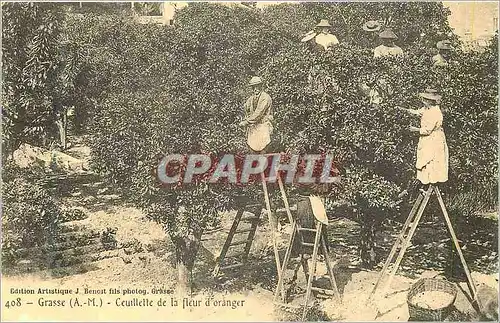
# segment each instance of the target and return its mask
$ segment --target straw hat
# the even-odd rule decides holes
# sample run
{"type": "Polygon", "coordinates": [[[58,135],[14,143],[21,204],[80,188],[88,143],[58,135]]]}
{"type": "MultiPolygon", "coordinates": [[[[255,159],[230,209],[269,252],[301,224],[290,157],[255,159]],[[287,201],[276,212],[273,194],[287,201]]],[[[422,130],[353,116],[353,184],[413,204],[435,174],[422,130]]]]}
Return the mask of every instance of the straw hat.
{"type": "Polygon", "coordinates": [[[365,22],[362,27],[363,30],[371,32],[380,30],[381,26],[379,22],[374,20],[370,20],[370,21],[365,22]]]}
{"type": "Polygon", "coordinates": [[[394,32],[390,28],[386,29],[382,32],[379,34],[379,38],[386,39],[398,39],[398,38],[394,32]]]}
{"type": "Polygon", "coordinates": [[[439,95],[437,90],[429,88],[428,88],[424,91],[426,92],[419,93],[419,96],[422,98],[435,101],[439,101],[441,99],[441,95],[439,95]]]}
{"type": "Polygon", "coordinates": [[[332,27],[329,22],[329,21],[325,19],[321,19],[319,23],[315,26],[318,27],[332,27]]]}
{"type": "Polygon", "coordinates": [[[317,36],[316,32],[312,31],[309,31],[301,40],[301,42],[307,42],[315,38],[316,34],[317,36]]]}
{"type": "Polygon", "coordinates": [[[450,50],[453,49],[449,40],[444,40],[437,42],[437,45],[436,45],[438,49],[450,50]]]}
{"type": "Polygon", "coordinates": [[[255,76],[253,77],[252,77],[249,83],[249,86],[253,86],[258,85],[264,82],[262,80],[260,77],[256,76],[255,76]]]}

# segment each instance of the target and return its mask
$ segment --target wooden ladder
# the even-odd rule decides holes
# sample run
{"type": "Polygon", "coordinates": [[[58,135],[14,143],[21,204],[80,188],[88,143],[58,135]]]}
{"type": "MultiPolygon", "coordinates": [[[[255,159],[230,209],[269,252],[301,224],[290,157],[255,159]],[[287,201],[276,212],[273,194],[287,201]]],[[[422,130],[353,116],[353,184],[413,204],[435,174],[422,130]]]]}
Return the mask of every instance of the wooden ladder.
{"type": "Polygon", "coordinates": [[[384,277],[385,277],[390,267],[392,267],[387,281],[383,290],[383,294],[386,295],[388,290],[397,271],[423,214],[429,200],[434,193],[436,195],[452,239],[456,250],[458,254],[467,277],[469,289],[474,300],[477,300],[476,288],[474,284],[467,264],[464,257],[450,219],[440,192],[437,186],[431,184],[427,191],[421,190],[397,239],[391,250],[375,285],[369,296],[368,301],[372,299],[384,277]],[[399,249],[399,253],[394,263],[395,254],[399,249]]]}
{"type": "Polygon", "coordinates": [[[229,270],[239,268],[246,264],[250,250],[259,222],[262,209],[263,209],[261,204],[255,204],[251,205],[246,205],[238,210],[227,238],[220,253],[220,254],[216,260],[217,263],[213,271],[213,276],[217,277],[220,271],[229,270]],[[244,249],[228,255],[229,248],[240,247],[244,245],[244,249]],[[225,259],[236,259],[241,257],[239,262],[236,262],[232,264],[226,264],[225,259]],[[241,238],[234,241],[234,235],[247,234],[246,238],[241,238]],[[239,224],[243,223],[250,223],[250,226],[241,228],[239,224]],[[249,212],[253,215],[243,217],[245,212],[249,212]],[[255,212],[256,208],[259,211],[255,212]]]}
{"type": "Polygon", "coordinates": [[[286,291],[284,287],[284,274],[287,269],[291,256],[294,245],[295,239],[299,238],[301,247],[312,247],[312,269],[310,272],[303,248],[299,248],[300,261],[307,281],[305,301],[303,307],[302,321],[305,321],[306,316],[309,306],[309,300],[313,291],[325,293],[332,293],[340,303],[340,297],[329,256],[327,251],[326,242],[322,232],[323,224],[316,220],[316,229],[306,228],[302,228],[296,221],[289,240],[287,249],[281,270],[283,274],[279,278],[277,287],[274,296],[274,303],[280,306],[296,308],[298,307],[286,303],[286,291]],[[332,288],[328,289],[313,287],[312,284],[317,277],[316,270],[319,253],[323,255],[327,271],[327,275],[321,275],[329,278],[332,288]],[[310,243],[304,242],[302,233],[306,231],[315,233],[314,243],[310,243]],[[281,301],[277,300],[281,294],[281,301]]]}
{"type": "MultiPolygon", "coordinates": [[[[233,269],[241,267],[247,262],[250,250],[260,218],[260,214],[264,208],[259,204],[248,205],[238,210],[226,240],[219,256],[216,261],[216,265],[213,271],[214,279],[219,275],[220,271],[233,269]],[[232,246],[245,245],[244,251],[233,254],[227,255],[228,251],[232,246]],[[241,256],[241,261],[230,265],[225,264],[225,258],[236,258],[241,256]],[[244,212],[249,210],[256,207],[259,211],[254,212],[254,217],[242,217],[244,212]],[[248,233],[247,238],[241,240],[233,241],[235,234],[248,233]],[[247,222],[251,220],[251,227],[240,228],[240,222],[243,220],[247,222]]],[[[264,195],[265,207],[271,227],[274,254],[278,277],[281,277],[281,266],[278,247],[276,237],[277,233],[274,228],[277,228],[277,219],[272,213],[267,184],[268,179],[262,171],[261,176],[262,187],[264,195]]],[[[291,212],[288,200],[281,177],[277,173],[277,180],[287,216],[292,226],[294,222],[291,212]]],[[[264,154],[266,157],[270,156],[281,155],[278,153],[264,154]]]]}

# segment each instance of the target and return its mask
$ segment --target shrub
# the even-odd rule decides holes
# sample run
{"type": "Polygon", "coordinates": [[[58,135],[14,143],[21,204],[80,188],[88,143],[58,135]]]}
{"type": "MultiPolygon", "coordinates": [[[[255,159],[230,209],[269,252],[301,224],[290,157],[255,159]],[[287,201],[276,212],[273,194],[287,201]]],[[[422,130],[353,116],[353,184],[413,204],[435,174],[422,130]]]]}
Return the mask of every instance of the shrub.
{"type": "Polygon", "coordinates": [[[41,144],[41,139],[53,134],[56,115],[53,102],[57,95],[58,75],[58,39],[63,18],[61,7],[51,3],[7,3],[3,5],[2,44],[3,80],[2,91],[4,100],[2,112],[3,122],[3,143],[6,148],[4,156],[14,151],[22,143],[41,144]]]}
{"type": "MultiPolygon", "coordinates": [[[[95,167],[123,188],[125,193],[146,209],[150,217],[163,224],[175,244],[181,281],[185,283],[192,267],[202,231],[217,215],[217,210],[231,207],[236,191],[233,187],[200,184],[167,190],[159,188],[151,173],[159,154],[220,153],[246,151],[243,131],[237,125],[241,115],[248,78],[257,73],[264,76],[274,103],[276,134],[274,138],[276,149],[306,153],[326,151],[336,154],[345,183],[345,188],[331,197],[349,201],[354,208],[362,225],[362,256],[367,267],[375,264],[374,235],[385,220],[397,214],[397,193],[415,184],[414,157],[418,138],[408,133],[408,126],[419,121],[399,112],[394,106],[416,107],[420,104],[417,94],[428,86],[438,87],[444,94],[445,127],[451,154],[450,193],[469,187],[471,182],[494,183],[498,170],[493,162],[496,158],[496,57],[492,50],[481,54],[456,53],[457,64],[441,70],[431,69],[430,60],[436,40],[447,38],[450,29],[446,21],[447,12],[440,3],[364,3],[280,5],[259,11],[196,2],[178,13],[176,27],[142,26],[122,19],[106,24],[106,18],[84,17],[84,32],[78,36],[88,44],[91,55],[89,62],[92,69],[88,92],[97,103],[92,131],[92,149],[95,167]],[[392,16],[394,26],[408,26],[397,31],[406,56],[373,60],[370,48],[377,46],[359,27],[364,20],[392,16]],[[336,22],[335,31],[342,43],[330,53],[312,52],[297,39],[321,18],[328,18],[336,22]],[[356,90],[360,83],[372,74],[385,77],[394,88],[394,94],[376,108],[356,90]],[[325,71],[323,94],[312,90],[308,85],[309,71],[314,68],[325,71]],[[463,180],[473,173],[475,180],[463,180]],[[111,43],[105,36],[113,35],[111,43]]],[[[243,189],[248,196],[256,197],[256,186],[243,189]]]]}
{"type": "Polygon", "coordinates": [[[40,246],[46,243],[50,243],[58,231],[58,226],[61,221],[61,210],[47,189],[38,183],[41,175],[35,171],[31,170],[22,170],[12,165],[4,165],[4,172],[2,190],[3,210],[2,219],[2,255],[5,257],[7,265],[17,258],[16,251],[21,248],[27,248],[40,246]]]}

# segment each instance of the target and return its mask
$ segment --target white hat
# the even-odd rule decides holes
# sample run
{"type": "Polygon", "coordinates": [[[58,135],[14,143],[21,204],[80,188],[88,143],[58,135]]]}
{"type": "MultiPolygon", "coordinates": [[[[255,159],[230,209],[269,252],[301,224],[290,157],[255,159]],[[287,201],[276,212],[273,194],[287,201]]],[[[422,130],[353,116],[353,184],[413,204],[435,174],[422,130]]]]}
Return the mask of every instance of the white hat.
{"type": "Polygon", "coordinates": [[[309,31],[301,40],[301,42],[307,42],[313,39],[314,39],[317,34],[313,31],[309,31]]]}
{"type": "Polygon", "coordinates": [[[371,32],[380,30],[381,29],[381,25],[378,21],[372,20],[365,22],[362,27],[363,30],[371,32]]]}
{"type": "Polygon", "coordinates": [[[250,86],[252,86],[260,84],[263,82],[261,78],[257,76],[253,76],[255,77],[252,77],[249,83],[250,86]]]}
{"type": "Polygon", "coordinates": [[[329,22],[329,21],[325,19],[321,19],[319,23],[315,26],[318,27],[332,27],[329,22]]]}
{"type": "Polygon", "coordinates": [[[435,101],[439,101],[441,99],[441,95],[439,95],[437,90],[429,88],[427,88],[424,93],[419,93],[419,96],[426,99],[435,101]]]}

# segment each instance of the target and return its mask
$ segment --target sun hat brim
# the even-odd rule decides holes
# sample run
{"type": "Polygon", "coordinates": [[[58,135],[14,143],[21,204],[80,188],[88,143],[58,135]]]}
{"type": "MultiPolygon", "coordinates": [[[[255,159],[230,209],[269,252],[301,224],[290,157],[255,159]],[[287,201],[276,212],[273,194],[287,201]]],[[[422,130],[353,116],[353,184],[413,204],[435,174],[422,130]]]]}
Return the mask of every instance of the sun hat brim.
{"type": "Polygon", "coordinates": [[[451,45],[447,42],[438,42],[437,44],[437,48],[440,49],[450,50],[453,49],[451,45]]]}
{"type": "Polygon", "coordinates": [[[377,21],[368,21],[363,24],[362,29],[366,31],[376,31],[380,30],[381,26],[377,21]],[[373,26],[370,26],[371,25],[373,26]]]}
{"type": "Polygon", "coordinates": [[[384,39],[398,39],[397,35],[391,30],[385,30],[379,34],[379,38],[384,39]]]}
{"type": "Polygon", "coordinates": [[[262,78],[258,77],[259,76],[255,76],[253,77],[252,77],[248,84],[250,86],[258,85],[259,84],[263,83],[263,82],[262,78]]]}
{"type": "Polygon", "coordinates": [[[331,23],[325,22],[321,22],[317,24],[316,27],[333,27],[329,24],[331,23]]]}
{"type": "Polygon", "coordinates": [[[258,85],[263,83],[262,82],[262,81],[257,81],[259,82],[251,82],[247,85],[252,86],[258,85]]]}
{"type": "Polygon", "coordinates": [[[311,40],[315,38],[317,34],[314,32],[310,32],[306,34],[301,40],[301,42],[306,42],[311,40]]]}
{"type": "Polygon", "coordinates": [[[435,101],[439,101],[441,99],[441,95],[436,94],[432,93],[428,93],[424,92],[425,93],[419,93],[419,96],[422,98],[435,101]]]}

